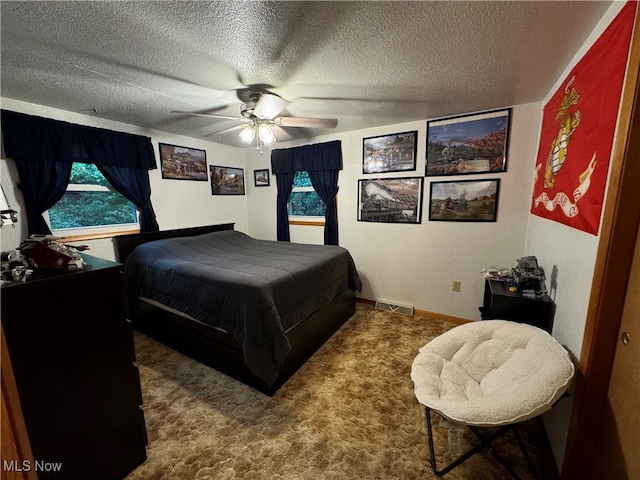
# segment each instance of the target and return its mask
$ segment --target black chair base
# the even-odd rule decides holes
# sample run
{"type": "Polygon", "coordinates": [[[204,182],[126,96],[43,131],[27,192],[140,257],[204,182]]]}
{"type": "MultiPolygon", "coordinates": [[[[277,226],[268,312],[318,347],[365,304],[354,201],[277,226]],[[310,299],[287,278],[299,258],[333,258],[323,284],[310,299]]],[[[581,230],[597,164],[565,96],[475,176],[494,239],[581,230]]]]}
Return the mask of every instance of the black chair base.
{"type": "Polygon", "coordinates": [[[536,480],[541,480],[536,470],[517,429],[517,424],[512,424],[499,427],[491,433],[486,435],[481,432],[481,428],[469,425],[467,425],[480,442],[461,455],[448,465],[441,469],[437,468],[435,456],[431,416],[431,408],[425,407],[426,413],[426,419],[428,434],[428,442],[430,453],[430,464],[433,471],[437,476],[442,476],[449,472],[464,462],[477,453],[485,449],[489,450],[492,454],[509,473],[516,480],[521,480],[521,477],[517,474],[513,468],[500,453],[495,450],[492,444],[495,440],[511,431],[516,439],[531,472],[536,480]]]}

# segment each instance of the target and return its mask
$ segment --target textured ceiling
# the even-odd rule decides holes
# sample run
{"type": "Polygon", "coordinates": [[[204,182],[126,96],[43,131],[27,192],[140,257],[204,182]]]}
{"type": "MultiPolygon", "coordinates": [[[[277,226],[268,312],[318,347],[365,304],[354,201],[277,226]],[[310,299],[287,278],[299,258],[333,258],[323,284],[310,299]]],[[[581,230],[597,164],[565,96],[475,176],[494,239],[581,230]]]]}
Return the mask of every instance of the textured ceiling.
{"type": "MultiPolygon", "coordinates": [[[[540,101],[546,95],[611,2],[473,1],[282,2],[229,1],[1,1],[1,96],[80,113],[91,113],[104,118],[242,147],[236,132],[211,134],[238,125],[235,121],[171,114],[176,110],[240,116],[238,91],[250,85],[263,85],[289,101],[284,115],[338,119],[338,132],[540,101]]],[[[324,129],[278,128],[277,136],[280,141],[330,133],[324,129]]]]}

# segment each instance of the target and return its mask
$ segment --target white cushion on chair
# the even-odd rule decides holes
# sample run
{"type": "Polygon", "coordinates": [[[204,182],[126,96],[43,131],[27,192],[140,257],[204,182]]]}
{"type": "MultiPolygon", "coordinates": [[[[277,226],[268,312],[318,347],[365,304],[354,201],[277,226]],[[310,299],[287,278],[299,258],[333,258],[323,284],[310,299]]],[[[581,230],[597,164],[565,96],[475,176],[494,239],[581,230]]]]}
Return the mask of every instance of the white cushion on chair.
{"type": "Polygon", "coordinates": [[[421,348],[413,363],[411,373],[415,394],[419,402],[452,420],[475,426],[492,426],[516,423],[539,415],[550,409],[570,385],[575,369],[567,351],[550,335],[537,327],[505,320],[486,320],[461,325],[437,337],[421,348]]]}

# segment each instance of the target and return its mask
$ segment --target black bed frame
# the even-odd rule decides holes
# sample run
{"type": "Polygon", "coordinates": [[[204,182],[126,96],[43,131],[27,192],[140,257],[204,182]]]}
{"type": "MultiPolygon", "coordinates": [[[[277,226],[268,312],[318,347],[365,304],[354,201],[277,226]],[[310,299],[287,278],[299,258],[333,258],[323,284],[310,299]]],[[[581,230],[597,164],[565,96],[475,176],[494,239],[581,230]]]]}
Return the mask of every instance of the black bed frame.
{"type": "MultiPolygon", "coordinates": [[[[291,345],[291,352],[287,357],[276,381],[270,386],[251,372],[245,364],[241,345],[229,334],[200,322],[194,321],[135,299],[128,299],[128,317],[135,329],[188,356],[206,365],[214,368],[268,395],[273,395],[313,354],[322,345],[355,313],[355,293],[347,289],[330,303],[315,312],[288,332],[287,337],[291,345]]],[[[116,259],[123,264],[128,256],[138,245],[159,239],[192,236],[211,232],[234,229],[234,223],[223,224],[146,233],[134,234],[115,237],[116,259]]]]}

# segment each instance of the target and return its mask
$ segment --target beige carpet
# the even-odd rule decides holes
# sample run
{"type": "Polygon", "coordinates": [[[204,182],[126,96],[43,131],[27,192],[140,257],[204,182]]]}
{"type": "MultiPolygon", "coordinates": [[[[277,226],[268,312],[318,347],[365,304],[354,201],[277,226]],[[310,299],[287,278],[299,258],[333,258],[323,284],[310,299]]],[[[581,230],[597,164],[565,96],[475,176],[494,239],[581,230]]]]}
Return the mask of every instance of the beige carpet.
{"type": "MultiPolygon", "coordinates": [[[[140,371],[149,444],[147,461],[128,476],[126,480],[283,479],[436,479],[429,466],[424,411],[415,399],[410,374],[411,364],[420,347],[439,334],[456,325],[441,320],[382,312],[358,303],[356,314],[272,397],[268,397],[214,370],[185,357],[140,334],[135,334],[137,360],[140,371]]],[[[510,477],[488,453],[473,458],[443,478],[448,479],[496,480],[510,477]]],[[[538,422],[529,421],[523,435],[537,464],[546,469],[546,453],[538,422]]],[[[510,436],[502,445],[524,479],[532,478],[510,436]]],[[[447,428],[438,422],[436,428],[439,465],[449,460],[447,428]]]]}

